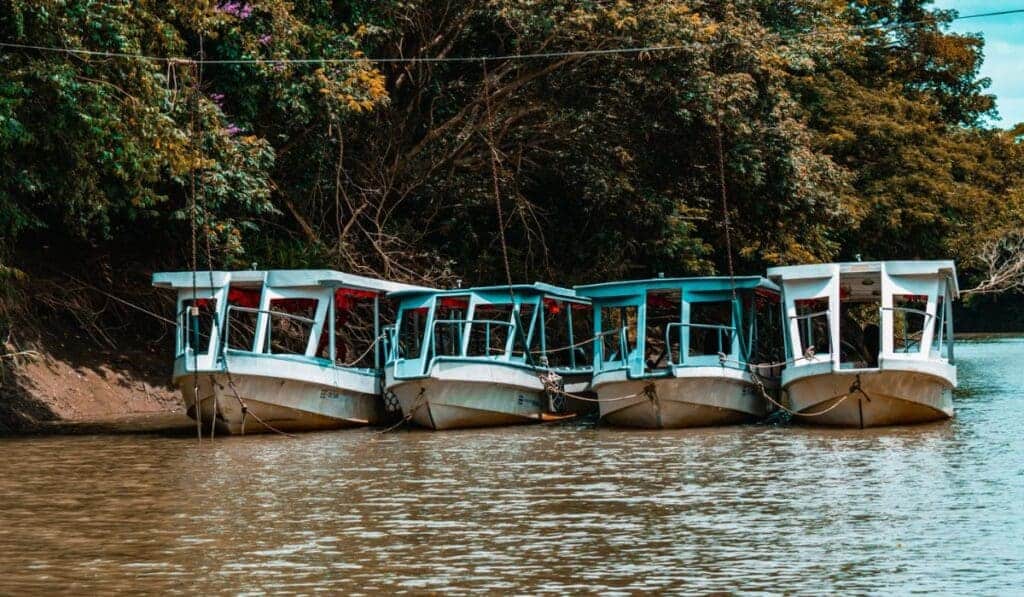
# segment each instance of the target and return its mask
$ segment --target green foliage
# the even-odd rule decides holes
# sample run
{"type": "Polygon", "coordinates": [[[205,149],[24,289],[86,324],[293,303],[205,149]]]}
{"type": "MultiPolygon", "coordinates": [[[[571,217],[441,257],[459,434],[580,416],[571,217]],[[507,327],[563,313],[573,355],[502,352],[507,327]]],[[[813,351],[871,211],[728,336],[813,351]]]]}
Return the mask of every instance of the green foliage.
{"type": "Polygon", "coordinates": [[[1024,163],[1019,134],[983,128],[995,105],[978,73],[983,40],[942,31],[953,13],[930,9],[926,0],[757,0],[582,3],[568,0],[459,2],[225,0],[171,1],[13,0],[0,7],[0,39],[21,43],[146,55],[256,61],[205,66],[11,49],[0,50],[0,233],[12,267],[29,239],[76,238],[113,267],[126,267],[125,253],[150,253],[152,267],[187,267],[194,204],[200,256],[209,242],[215,266],[324,266],[424,282],[501,280],[504,269],[496,228],[506,226],[514,276],[571,283],[626,276],[723,272],[727,261],[719,169],[719,140],[735,256],[740,272],[760,271],[767,264],[850,258],[956,257],[969,269],[978,244],[1024,221],[1024,163]],[[450,63],[370,62],[365,55],[384,58],[499,55],[643,46],[675,46],[659,52],[450,63]],[[346,63],[280,63],[289,59],[350,58],[346,63]],[[495,185],[507,220],[497,222],[495,185]]]}

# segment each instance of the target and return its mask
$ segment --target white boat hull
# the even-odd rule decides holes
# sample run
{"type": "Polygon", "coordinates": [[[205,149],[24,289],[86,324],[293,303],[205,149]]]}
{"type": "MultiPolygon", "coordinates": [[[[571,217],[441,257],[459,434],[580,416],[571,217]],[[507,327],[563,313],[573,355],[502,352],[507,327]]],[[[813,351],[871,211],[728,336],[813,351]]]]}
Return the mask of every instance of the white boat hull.
{"type": "Polygon", "coordinates": [[[797,413],[796,418],[804,422],[819,425],[861,428],[924,423],[948,419],[954,415],[952,398],[953,383],[941,376],[916,371],[884,370],[837,371],[795,379],[786,385],[790,407],[797,413]],[[863,392],[850,392],[851,387],[858,379],[863,392]],[[816,416],[800,416],[799,413],[824,413],[816,416]]]}
{"type": "Polygon", "coordinates": [[[383,401],[379,396],[306,382],[233,373],[231,377],[237,391],[237,398],[224,373],[199,373],[198,378],[199,398],[197,411],[193,377],[191,373],[175,380],[181,390],[187,414],[194,419],[198,417],[206,433],[214,419],[218,433],[236,435],[272,432],[271,428],[287,432],[322,430],[382,424],[387,421],[383,401]]]}
{"type": "Polygon", "coordinates": [[[219,433],[242,434],[271,432],[270,426],[280,431],[297,432],[384,424],[398,417],[397,409],[389,416],[379,392],[380,378],[364,371],[340,368],[288,357],[229,352],[225,358],[236,390],[231,389],[228,374],[221,368],[198,371],[199,397],[197,401],[193,387],[195,378],[189,368],[191,361],[183,356],[175,360],[174,382],[181,390],[188,415],[194,419],[198,416],[207,431],[214,416],[219,433]]]}
{"type": "Polygon", "coordinates": [[[602,381],[595,379],[594,388],[600,400],[600,413],[602,420],[612,425],[648,429],[669,429],[729,425],[755,421],[765,416],[766,403],[749,375],[743,372],[729,371],[723,375],[714,369],[708,372],[661,378],[625,379],[602,381]]]}
{"type": "Polygon", "coordinates": [[[548,399],[540,382],[533,373],[495,364],[440,362],[433,367],[432,376],[405,380],[388,379],[388,391],[396,396],[403,414],[418,426],[436,430],[501,426],[554,421],[572,418],[574,413],[552,413],[549,408],[548,399]]]}

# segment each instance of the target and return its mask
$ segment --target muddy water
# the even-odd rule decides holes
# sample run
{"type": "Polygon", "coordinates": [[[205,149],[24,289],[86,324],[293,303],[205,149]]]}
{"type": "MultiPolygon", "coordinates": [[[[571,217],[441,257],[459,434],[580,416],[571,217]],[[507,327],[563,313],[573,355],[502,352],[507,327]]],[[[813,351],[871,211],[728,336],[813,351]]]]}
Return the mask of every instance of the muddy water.
{"type": "Polygon", "coordinates": [[[403,432],[379,437],[368,431],[309,434],[296,439],[266,436],[227,439],[198,447],[194,439],[170,434],[75,435],[0,440],[0,592],[212,590],[309,592],[319,590],[426,592],[441,589],[507,591],[757,590],[786,593],[925,591],[1004,593],[1024,588],[1024,338],[963,344],[958,349],[962,385],[953,422],[912,428],[837,432],[781,426],[751,426],[682,432],[631,432],[594,428],[586,424],[443,433],[403,432]]]}

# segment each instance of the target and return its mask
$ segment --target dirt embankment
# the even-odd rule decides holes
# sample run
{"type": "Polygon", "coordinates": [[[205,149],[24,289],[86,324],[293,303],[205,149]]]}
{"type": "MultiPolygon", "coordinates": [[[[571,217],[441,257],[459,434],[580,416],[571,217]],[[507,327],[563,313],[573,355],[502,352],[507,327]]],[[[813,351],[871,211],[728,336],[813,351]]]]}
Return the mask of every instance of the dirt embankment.
{"type": "Polygon", "coordinates": [[[136,347],[118,351],[96,349],[94,344],[75,337],[43,340],[19,356],[5,359],[0,386],[0,432],[33,432],[54,421],[87,421],[107,419],[133,414],[178,411],[182,409],[179,396],[170,385],[171,359],[166,346],[136,347]]]}

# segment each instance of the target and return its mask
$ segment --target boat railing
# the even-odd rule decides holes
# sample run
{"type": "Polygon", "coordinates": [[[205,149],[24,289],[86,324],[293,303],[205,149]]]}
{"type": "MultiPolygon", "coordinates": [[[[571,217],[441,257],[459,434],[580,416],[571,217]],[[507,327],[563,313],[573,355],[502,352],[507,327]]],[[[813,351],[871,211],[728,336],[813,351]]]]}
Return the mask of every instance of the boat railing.
{"type": "Polygon", "coordinates": [[[798,329],[800,333],[800,339],[803,351],[803,355],[811,354],[832,353],[831,340],[831,329],[829,323],[829,319],[831,316],[831,311],[827,309],[825,310],[802,314],[792,315],[788,318],[792,321],[802,322],[802,326],[798,322],[798,329]],[[819,346],[814,333],[814,319],[824,317],[825,321],[824,329],[826,342],[823,346],[819,346]]]}
{"type": "MultiPolygon", "coordinates": [[[[404,360],[415,361],[422,359],[422,368],[419,374],[426,375],[430,370],[437,359],[447,357],[470,358],[481,357],[485,355],[467,355],[468,349],[468,343],[463,342],[464,333],[467,326],[480,325],[484,327],[484,343],[489,353],[493,327],[504,327],[511,333],[514,324],[504,321],[481,319],[445,319],[433,321],[426,353],[409,359],[401,358],[397,326],[389,326],[385,328],[385,336],[387,361],[393,364],[395,378],[401,378],[399,371],[399,362],[404,360]],[[452,335],[450,345],[442,355],[437,353],[439,327],[455,327],[456,333],[452,335]]],[[[502,348],[497,354],[505,354],[506,350],[502,348]]]]}
{"type": "MultiPolygon", "coordinates": [[[[207,347],[201,346],[193,347],[193,338],[200,341],[205,337],[208,345],[212,329],[202,329],[201,322],[203,315],[197,306],[187,305],[177,313],[176,319],[180,337],[180,349],[178,356],[187,353],[191,348],[197,354],[207,354],[207,347]]],[[[206,313],[211,319],[211,326],[216,324],[216,313],[206,313]]]]}
{"type": "MultiPolygon", "coordinates": [[[[298,322],[305,325],[312,325],[316,323],[315,319],[284,312],[271,310],[265,310],[235,305],[229,305],[226,313],[223,337],[221,344],[221,349],[222,353],[229,348],[232,325],[232,313],[235,312],[259,315],[266,315],[272,321],[274,317],[279,317],[298,322]]],[[[267,334],[266,345],[271,346],[271,338],[270,336],[273,325],[267,325],[267,334]]]]}
{"type": "MultiPolygon", "coordinates": [[[[490,354],[491,348],[492,327],[499,328],[505,328],[509,332],[513,331],[514,324],[506,321],[483,319],[445,319],[443,320],[435,320],[432,327],[431,346],[432,356],[456,356],[460,357],[477,356],[489,356],[491,355],[468,355],[468,343],[463,344],[463,337],[466,326],[474,326],[479,325],[484,327],[484,345],[490,354]],[[438,326],[456,327],[457,331],[453,338],[455,347],[454,354],[437,355],[437,341],[438,326]]],[[[506,352],[503,346],[496,354],[502,354],[506,352]]]]}
{"type": "Polygon", "coordinates": [[[185,354],[191,347],[191,337],[199,338],[199,315],[191,315],[194,306],[187,305],[177,313],[176,319],[180,337],[180,350],[178,354],[185,354]]]}
{"type": "Polygon", "coordinates": [[[617,328],[604,331],[595,334],[594,339],[600,342],[602,351],[600,362],[595,364],[595,370],[601,369],[602,370],[617,369],[627,364],[629,353],[628,337],[629,327],[624,325],[617,328]],[[608,351],[608,349],[617,345],[616,351],[608,351]],[[608,343],[605,338],[614,338],[608,343]]]}
{"type": "MultiPolygon", "coordinates": [[[[908,321],[907,317],[902,318],[902,332],[903,346],[901,352],[905,354],[909,354],[919,352],[920,348],[919,344],[927,327],[932,324],[935,318],[934,315],[920,309],[905,307],[881,307],[880,312],[900,313],[921,316],[922,320],[921,329],[915,332],[908,332],[907,325],[908,321]],[[918,346],[917,350],[911,350],[916,344],[918,346]]],[[[893,324],[893,337],[895,341],[895,337],[895,321],[893,324]]],[[[896,352],[896,346],[892,352],[896,352]]]]}
{"type": "MultiPolygon", "coordinates": [[[[717,344],[716,356],[729,354],[732,349],[732,342],[736,332],[736,327],[732,325],[672,322],[665,326],[665,339],[666,361],[669,365],[686,365],[686,357],[683,353],[684,345],[682,338],[683,329],[714,330],[717,344]],[[674,358],[672,350],[671,335],[673,330],[677,330],[678,344],[679,348],[678,361],[674,358]]],[[[706,354],[693,356],[710,356],[706,354]]],[[[689,344],[692,345],[692,338],[689,344]]]]}

